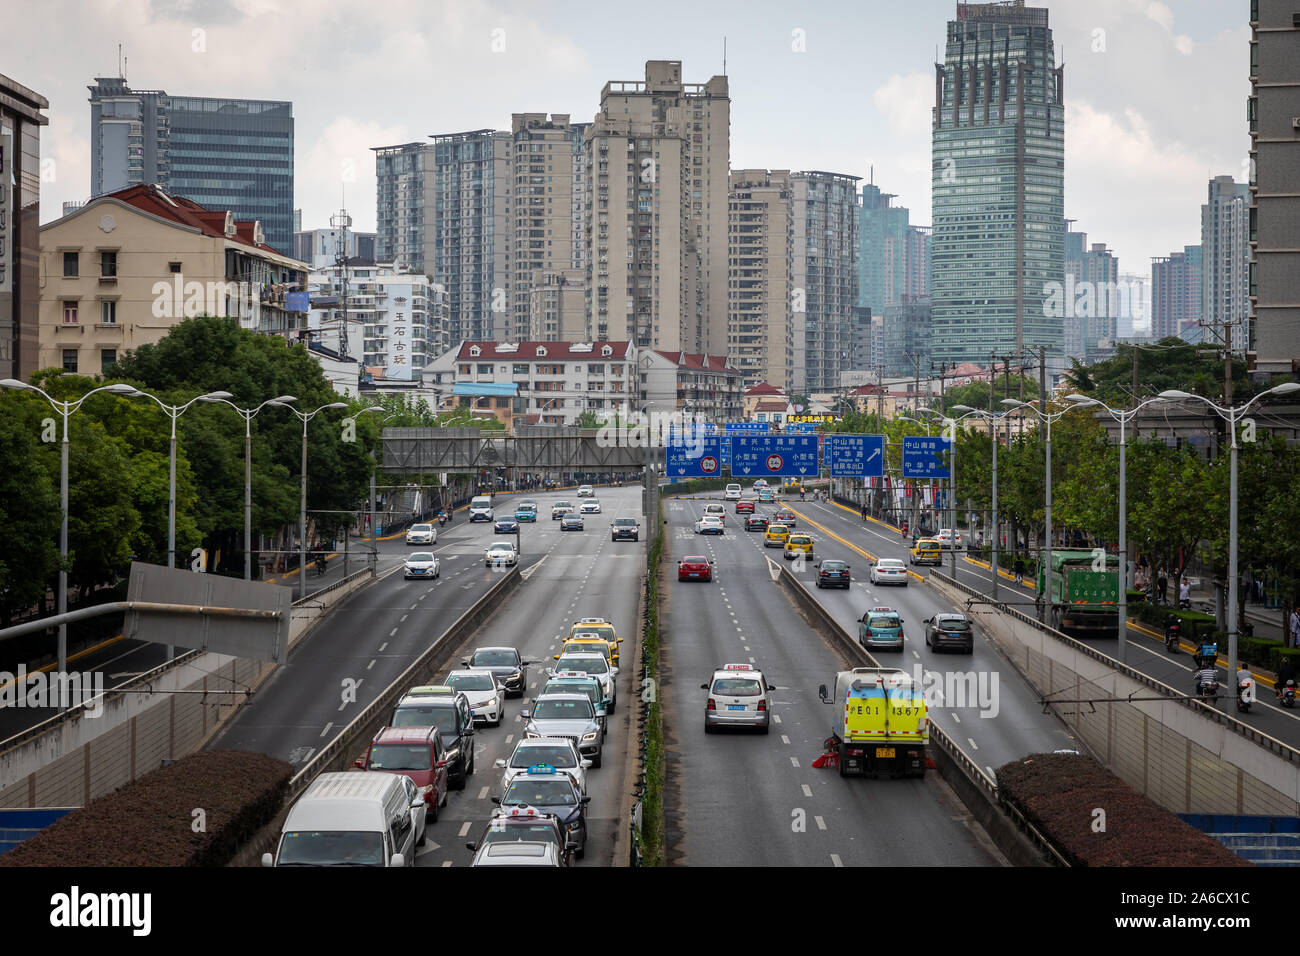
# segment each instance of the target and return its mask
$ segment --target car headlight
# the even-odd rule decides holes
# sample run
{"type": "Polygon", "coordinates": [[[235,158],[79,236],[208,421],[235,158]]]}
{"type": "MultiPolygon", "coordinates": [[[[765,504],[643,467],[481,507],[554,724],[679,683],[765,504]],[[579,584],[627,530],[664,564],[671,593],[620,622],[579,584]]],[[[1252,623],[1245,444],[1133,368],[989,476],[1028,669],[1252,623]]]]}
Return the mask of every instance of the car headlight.
{"type": "Polygon", "coordinates": [[[460,753],[458,746],[453,748],[450,748],[446,751],[445,756],[446,760],[450,761],[456,759],[460,753]]]}
{"type": "Polygon", "coordinates": [[[485,702],[483,706],[490,708],[496,707],[498,704],[498,698],[492,697],[485,702]]]}
{"type": "Polygon", "coordinates": [[[418,792],[422,795],[426,796],[433,791],[434,788],[432,784],[428,784],[418,788],[418,792]]]}
{"type": "Polygon", "coordinates": [[[506,680],[517,680],[522,676],[520,671],[516,671],[508,674],[506,680]]]}
{"type": "Polygon", "coordinates": [[[588,742],[594,740],[599,736],[598,732],[583,734],[581,740],[584,742],[588,742]]]}

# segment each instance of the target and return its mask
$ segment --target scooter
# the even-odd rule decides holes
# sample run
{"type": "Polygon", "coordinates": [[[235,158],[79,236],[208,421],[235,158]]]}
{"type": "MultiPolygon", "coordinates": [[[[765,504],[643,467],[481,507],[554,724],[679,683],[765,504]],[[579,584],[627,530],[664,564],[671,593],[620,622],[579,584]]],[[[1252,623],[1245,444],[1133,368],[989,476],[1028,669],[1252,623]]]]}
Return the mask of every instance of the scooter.
{"type": "Polygon", "coordinates": [[[1250,678],[1242,678],[1238,684],[1238,689],[1236,705],[1239,712],[1249,712],[1252,704],[1255,698],[1254,693],[1254,681],[1250,678]]]}
{"type": "Polygon", "coordinates": [[[1218,683],[1217,679],[1212,678],[1197,682],[1197,693],[1200,698],[1204,700],[1211,700],[1217,697],[1218,687],[1218,683]]]}
{"type": "Polygon", "coordinates": [[[438,516],[438,522],[440,527],[444,526],[447,520],[447,515],[445,512],[441,512],[438,516]]]}
{"type": "Polygon", "coordinates": [[[900,531],[902,537],[905,538],[909,535],[909,527],[908,522],[904,521],[901,526],[900,531]]]}
{"type": "Polygon", "coordinates": [[[1179,619],[1172,617],[1167,621],[1165,633],[1165,645],[1167,649],[1174,651],[1178,649],[1181,636],[1181,623],[1179,619]]]}
{"type": "Polygon", "coordinates": [[[1288,680],[1281,690],[1279,701],[1282,706],[1291,709],[1295,708],[1296,698],[1296,684],[1294,680],[1288,680]]]}

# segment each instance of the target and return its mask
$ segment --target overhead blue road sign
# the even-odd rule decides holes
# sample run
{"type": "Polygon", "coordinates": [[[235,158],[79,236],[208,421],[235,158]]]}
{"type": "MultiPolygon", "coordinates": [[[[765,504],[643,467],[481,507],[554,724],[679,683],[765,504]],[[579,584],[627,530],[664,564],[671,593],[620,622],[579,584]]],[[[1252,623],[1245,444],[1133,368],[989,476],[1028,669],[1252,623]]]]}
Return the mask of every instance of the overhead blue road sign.
{"type": "Polygon", "coordinates": [[[671,479],[691,477],[717,477],[721,475],[722,461],[720,445],[724,439],[710,436],[700,436],[695,440],[682,443],[668,443],[665,448],[665,466],[667,476],[671,479]]]}
{"type": "Polygon", "coordinates": [[[883,473],[884,451],[884,435],[862,435],[832,434],[825,436],[826,451],[825,456],[832,477],[881,477],[883,473]]]}
{"type": "Polygon", "coordinates": [[[950,478],[950,440],[939,436],[908,436],[903,438],[902,451],[902,473],[904,478],[919,478],[946,479],[950,478]]]}
{"type": "Polygon", "coordinates": [[[812,476],[819,473],[819,446],[817,436],[768,435],[764,436],[735,436],[731,439],[732,447],[732,475],[751,477],[779,477],[812,476]]]}
{"type": "Polygon", "coordinates": [[[727,422],[724,426],[726,433],[746,433],[765,434],[769,432],[769,425],[764,422],[727,422]]]}
{"type": "Polygon", "coordinates": [[[784,427],[785,434],[814,434],[821,424],[816,422],[789,422],[784,427]]]}

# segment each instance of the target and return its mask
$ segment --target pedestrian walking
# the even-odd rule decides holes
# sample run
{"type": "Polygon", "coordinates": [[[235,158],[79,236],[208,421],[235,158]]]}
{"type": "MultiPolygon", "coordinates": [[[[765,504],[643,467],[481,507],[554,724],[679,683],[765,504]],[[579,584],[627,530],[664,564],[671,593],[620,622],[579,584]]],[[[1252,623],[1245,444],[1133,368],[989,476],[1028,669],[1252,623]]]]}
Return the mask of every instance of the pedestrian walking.
{"type": "Polygon", "coordinates": [[[1167,596],[1168,576],[1165,568],[1161,566],[1157,573],[1156,582],[1156,587],[1159,603],[1163,604],[1167,603],[1167,596]]]}
{"type": "Polygon", "coordinates": [[[1289,619],[1290,639],[1290,647],[1300,647],[1300,609],[1293,608],[1289,619]]]}

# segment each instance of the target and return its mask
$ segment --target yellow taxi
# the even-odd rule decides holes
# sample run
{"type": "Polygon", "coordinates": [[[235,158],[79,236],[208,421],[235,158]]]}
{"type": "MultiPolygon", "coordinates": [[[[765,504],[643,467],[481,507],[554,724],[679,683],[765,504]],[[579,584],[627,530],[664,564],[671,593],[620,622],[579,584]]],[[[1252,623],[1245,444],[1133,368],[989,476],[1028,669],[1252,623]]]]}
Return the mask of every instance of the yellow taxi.
{"type": "Polygon", "coordinates": [[[813,541],[810,535],[803,533],[792,533],[788,537],[784,547],[784,559],[793,559],[800,554],[809,557],[813,557],[813,541]]]}
{"type": "Polygon", "coordinates": [[[767,529],[764,536],[764,547],[784,547],[790,535],[790,530],[788,526],[783,524],[770,524],[767,529]]]}
{"type": "Polygon", "coordinates": [[[909,553],[911,565],[928,565],[941,566],[941,544],[936,539],[922,538],[916,541],[909,553]]]}
{"type": "Polygon", "coordinates": [[[619,658],[618,644],[623,640],[617,637],[614,625],[602,618],[582,618],[574,623],[562,649],[582,643],[604,645],[602,651],[613,666],[617,666],[619,658]]]}

